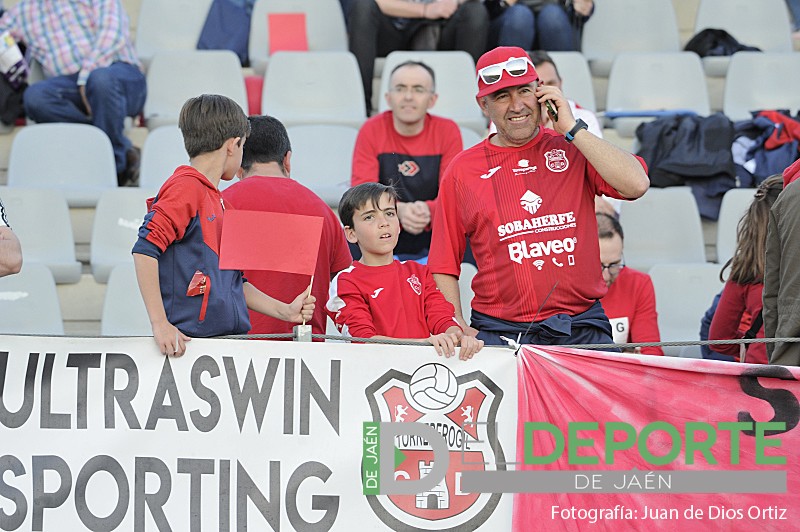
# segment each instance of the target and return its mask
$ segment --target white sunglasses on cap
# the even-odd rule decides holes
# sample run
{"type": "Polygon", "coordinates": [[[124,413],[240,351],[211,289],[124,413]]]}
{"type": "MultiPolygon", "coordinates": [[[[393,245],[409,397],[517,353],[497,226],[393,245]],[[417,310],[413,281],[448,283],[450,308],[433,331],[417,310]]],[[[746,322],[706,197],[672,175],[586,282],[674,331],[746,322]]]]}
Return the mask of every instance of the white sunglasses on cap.
{"type": "Polygon", "coordinates": [[[528,57],[520,58],[512,57],[503,62],[490,65],[480,69],[477,76],[487,85],[491,85],[500,81],[504,70],[511,76],[518,77],[525,75],[528,71],[528,65],[534,66],[528,57]]]}

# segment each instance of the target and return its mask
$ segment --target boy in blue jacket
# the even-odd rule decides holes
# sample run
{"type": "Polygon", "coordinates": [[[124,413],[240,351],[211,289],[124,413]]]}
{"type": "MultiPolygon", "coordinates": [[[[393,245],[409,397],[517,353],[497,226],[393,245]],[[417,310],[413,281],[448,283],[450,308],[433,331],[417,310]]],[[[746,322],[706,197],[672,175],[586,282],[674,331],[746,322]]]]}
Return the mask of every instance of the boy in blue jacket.
{"type": "Polygon", "coordinates": [[[148,210],[132,251],[140,290],[151,322],[156,343],[165,355],[183,356],[189,338],[248,333],[250,326],[248,308],[285,321],[298,322],[311,319],[315,298],[306,291],[287,304],[266,295],[247,282],[239,270],[219,270],[219,254],[224,206],[218,186],[221,180],[231,180],[240,168],[244,143],[249,132],[249,123],[242,109],[233,101],[221,95],[201,95],[187,101],[181,110],[179,124],[190,159],[190,166],[180,166],[162,186],[156,197],[148,200],[148,210]]]}

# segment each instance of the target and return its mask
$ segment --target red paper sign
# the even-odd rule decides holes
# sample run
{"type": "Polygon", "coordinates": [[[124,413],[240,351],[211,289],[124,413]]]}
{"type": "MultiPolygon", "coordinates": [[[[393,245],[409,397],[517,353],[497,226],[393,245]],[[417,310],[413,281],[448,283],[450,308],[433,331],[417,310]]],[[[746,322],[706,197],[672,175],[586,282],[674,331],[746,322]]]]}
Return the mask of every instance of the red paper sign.
{"type": "Polygon", "coordinates": [[[323,223],[323,217],[279,213],[230,209],[225,211],[220,249],[220,269],[263,270],[313,275],[315,269],[323,223]]]}
{"type": "Polygon", "coordinates": [[[306,28],[306,17],[305,13],[268,13],[269,54],[279,51],[308,51],[308,44],[306,28]]]}

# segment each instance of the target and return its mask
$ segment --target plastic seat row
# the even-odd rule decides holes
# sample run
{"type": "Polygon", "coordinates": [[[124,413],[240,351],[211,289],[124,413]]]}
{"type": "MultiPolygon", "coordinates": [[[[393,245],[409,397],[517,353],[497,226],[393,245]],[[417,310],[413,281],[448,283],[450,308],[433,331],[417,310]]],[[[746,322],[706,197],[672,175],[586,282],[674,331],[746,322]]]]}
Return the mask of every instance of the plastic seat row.
{"type": "MultiPolygon", "coordinates": [[[[613,62],[609,78],[606,108],[607,121],[621,136],[634,137],[636,126],[662,112],[692,112],[701,116],[708,116],[711,112],[706,76],[699,56],[690,52],[657,52],[649,53],[631,52],[617,55],[613,62]]],[[[722,112],[733,121],[751,118],[751,111],[766,109],[787,109],[795,114],[800,108],[800,93],[795,89],[800,81],[800,52],[738,52],[731,57],[725,80],[722,108],[722,112]]]]}
{"type": "MultiPolygon", "coordinates": [[[[37,262],[25,262],[21,271],[17,274],[0,278],[0,334],[64,335],[64,326],[55,279],[47,266],[37,262]]],[[[132,263],[120,265],[114,268],[110,276],[104,299],[101,320],[101,334],[105,336],[151,336],[152,331],[143,301],[140,295],[134,269],[132,263]]]]}
{"type": "MultiPolygon", "coordinates": [[[[667,188],[651,188],[643,197],[633,201],[621,203],[620,219],[625,233],[625,261],[628,266],[644,271],[668,263],[706,263],[706,255],[701,220],[695,199],[689,187],[671,187],[667,188]]],[[[753,200],[756,188],[734,188],[724,194],[716,227],[716,261],[720,267],[732,256],[735,249],[737,228],[740,219],[753,200]]]]}
{"type": "MultiPolygon", "coordinates": [[[[348,51],[333,52],[278,52],[272,55],[264,79],[261,99],[263,112],[276,116],[287,125],[327,123],[359,127],[366,119],[360,75],[355,57],[348,51]]],[[[176,123],[181,106],[189,98],[201,93],[218,93],[231,97],[247,111],[247,94],[237,57],[229,51],[184,51],[180,52],[160,52],[155,55],[147,75],[148,95],[144,110],[146,124],[150,130],[163,125],[176,123]]],[[[474,62],[467,53],[458,51],[444,52],[393,52],[387,58],[387,66],[382,81],[382,93],[388,86],[389,73],[393,66],[410,59],[426,61],[437,73],[437,91],[440,96],[436,108],[436,113],[454,120],[461,125],[482,134],[487,124],[474,100],[474,62]]],[[[380,110],[387,108],[384,101],[380,110]]]]}
{"type": "MultiPolygon", "coordinates": [[[[347,37],[343,13],[338,0],[257,0],[252,10],[248,47],[251,66],[258,75],[263,75],[271,53],[268,15],[272,13],[301,13],[305,16],[308,49],[313,51],[330,50],[347,51],[347,37]]],[[[164,51],[188,51],[195,50],[212,0],[141,0],[135,39],[137,55],[149,69],[155,54],[164,51]]]]}
{"type": "MultiPolygon", "coordinates": [[[[621,53],[630,52],[680,52],[680,38],[674,5],[671,0],[604,0],[596,3],[593,15],[585,24],[582,36],[582,50],[589,61],[593,75],[599,77],[609,77],[614,57],[621,53]]],[[[764,51],[775,52],[792,52],[790,19],[784,0],[699,0],[694,27],[694,35],[707,28],[724,29],[741,43],[757,47],[764,51]]],[[[728,57],[705,58],[703,62],[707,75],[720,77],[725,75],[728,62],[728,57]]]]}

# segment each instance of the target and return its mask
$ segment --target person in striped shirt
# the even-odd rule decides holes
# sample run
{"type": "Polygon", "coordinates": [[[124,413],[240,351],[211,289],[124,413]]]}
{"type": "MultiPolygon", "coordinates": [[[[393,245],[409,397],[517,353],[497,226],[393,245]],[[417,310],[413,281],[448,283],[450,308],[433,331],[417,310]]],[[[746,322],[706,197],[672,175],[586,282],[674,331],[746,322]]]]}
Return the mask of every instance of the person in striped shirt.
{"type": "Polygon", "coordinates": [[[0,16],[0,33],[7,31],[17,40],[25,43],[29,57],[41,64],[46,78],[29,86],[24,93],[25,114],[36,123],[61,122],[94,124],[107,134],[113,146],[119,184],[124,185],[138,176],[139,152],[124,134],[124,121],[127,116],[136,116],[142,111],[146,96],[146,80],[129,36],[129,20],[119,0],[21,0],[0,16]]]}

